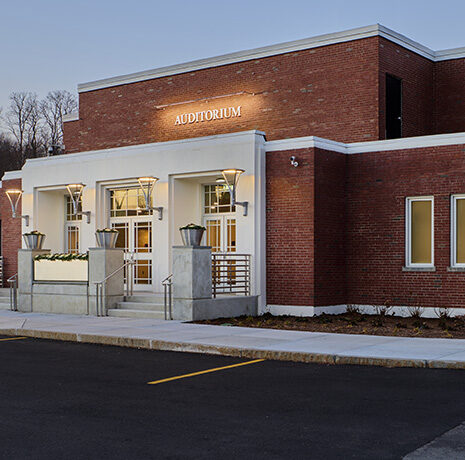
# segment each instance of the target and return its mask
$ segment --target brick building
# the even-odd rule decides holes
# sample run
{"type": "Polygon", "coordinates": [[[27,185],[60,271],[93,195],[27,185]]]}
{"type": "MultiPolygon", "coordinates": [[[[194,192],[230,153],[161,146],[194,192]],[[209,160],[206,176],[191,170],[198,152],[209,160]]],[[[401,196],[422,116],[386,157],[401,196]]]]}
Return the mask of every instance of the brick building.
{"type": "Polygon", "coordinates": [[[6,277],[14,273],[21,232],[34,228],[47,234],[47,245],[55,252],[81,252],[94,245],[94,229],[112,226],[120,231],[119,245],[136,254],[137,264],[132,275],[139,289],[159,291],[161,281],[170,271],[172,245],[180,243],[178,227],[192,221],[207,226],[205,242],[214,252],[251,255],[252,292],[260,297],[260,311],[308,315],[324,311],[337,313],[353,303],[369,311],[373,306],[388,303],[404,314],[409,306],[425,307],[431,316],[435,307],[451,307],[459,315],[465,307],[465,136],[465,48],[434,51],[380,25],[351,30],[78,85],[80,112],[67,117],[64,126],[65,155],[29,160],[22,170],[4,174],[2,189],[17,187],[22,180],[22,214],[31,216],[31,227],[14,218],[3,193],[0,201],[2,240],[6,277]],[[163,207],[163,214],[144,211],[138,177],[157,176],[152,206],[163,207]],[[81,208],[91,213],[90,223],[72,213],[66,187],[70,183],[84,183],[81,208]],[[232,168],[244,169],[238,184],[236,207],[222,179],[222,171],[232,168]],[[239,202],[249,202],[246,216],[239,202]]]}

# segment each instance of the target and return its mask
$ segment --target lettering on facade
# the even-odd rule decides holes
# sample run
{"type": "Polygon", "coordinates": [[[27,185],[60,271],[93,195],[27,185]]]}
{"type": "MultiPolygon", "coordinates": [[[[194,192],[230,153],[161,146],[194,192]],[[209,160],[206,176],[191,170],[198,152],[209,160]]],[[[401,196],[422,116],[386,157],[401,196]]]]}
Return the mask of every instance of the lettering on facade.
{"type": "Polygon", "coordinates": [[[175,126],[179,125],[183,125],[196,123],[207,122],[215,120],[219,120],[232,118],[241,117],[241,105],[236,107],[229,107],[196,112],[186,113],[176,116],[175,126]]]}

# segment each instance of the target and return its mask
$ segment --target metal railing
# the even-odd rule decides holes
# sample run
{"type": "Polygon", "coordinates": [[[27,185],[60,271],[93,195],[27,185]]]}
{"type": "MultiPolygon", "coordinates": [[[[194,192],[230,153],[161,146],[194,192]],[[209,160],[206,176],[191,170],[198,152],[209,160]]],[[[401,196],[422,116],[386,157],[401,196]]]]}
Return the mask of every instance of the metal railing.
{"type": "MultiPolygon", "coordinates": [[[[127,267],[135,264],[134,255],[132,254],[130,259],[126,262],[120,267],[116,270],[110,274],[101,281],[94,283],[96,287],[96,316],[107,316],[107,310],[106,305],[104,300],[105,298],[106,282],[115,275],[127,267]]],[[[134,276],[127,276],[126,289],[126,296],[128,297],[133,295],[133,280],[134,276]]]]}
{"type": "Polygon", "coordinates": [[[18,311],[17,298],[18,276],[17,272],[6,281],[9,283],[10,306],[10,310],[13,311],[18,311]]]}
{"type": "Polygon", "coordinates": [[[230,253],[226,254],[218,253],[212,253],[212,290],[213,298],[220,294],[250,295],[250,254],[238,254],[230,253]]]}
{"type": "Polygon", "coordinates": [[[173,282],[172,280],[173,274],[169,274],[162,282],[162,284],[164,288],[164,319],[167,320],[167,319],[172,320],[172,286],[173,282]]]}

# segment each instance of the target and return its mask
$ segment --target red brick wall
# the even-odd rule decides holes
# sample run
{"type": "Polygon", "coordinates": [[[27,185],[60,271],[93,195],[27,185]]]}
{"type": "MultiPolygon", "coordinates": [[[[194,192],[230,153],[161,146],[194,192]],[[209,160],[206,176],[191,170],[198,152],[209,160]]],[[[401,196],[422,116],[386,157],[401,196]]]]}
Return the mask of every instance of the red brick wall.
{"type": "MultiPolygon", "coordinates": [[[[21,179],[15,179],[13,180],[6,180],[2,181],[2,187],[0,190],[0,209],[1,231],[1,250],[4,261],[4,286],[7,287],[6,280],[17,272],[17,251],[21,246],[21,223],[22,219],[18,218],[12,218],[11,207],[4,190],[17,188],[21,189],[21,179]]],[[[18,214],[21,214],[21,201],[18,207],[18,214]]]]}
{"type": "Polygon", "coordinates": [[[348,155],[347,212],[346,239],[348,303],[363,304],[381,304],[388,300],[395,305],[420,305],[426,307],[465,307],[465,273],[447,271],[450,261],[450,194],[465,193],[465,153],[462,145],[348,155]],[[423,195],[434,195],[435,258],[436,272],[405,272],[401,270],[405,263],[405,197],[423,195]]]}
{"type": "Polygon", "coordinates": [[[465,85],[464,81],[465,75],[465,59],[455,59],[435,63],[436,105],[436,133],[442,133],[465,132],[465,85]]]}
{"type": "Polygon", "coordinates": [[[314,274],[315,306],[346,304],[346,277],[345,240],[346,218],[346,164],[348,156],[343,154],[315,149],[315,192],[314,206],[315,210],[314,219],[315,234],[314,239],[314,255],[315,265],[314,274]]]}
{"type": "Polygon", "coordinates": [[[304,149],[296,151],[267,152],[266,169],[266,223],[267,231],[266,235],[267,279],[267,303],[273,305],[314,305],[314,253],[313,249],[314,233],[314,149],[304,149]],[[290,165],[289,159],[292,154],[298,156],[299,167],[295,168],[290,165]]]}
{"type": "Polygon", "coordinates": [[[402,121],[402,137],[409,137],[434,134],[434,63],[423,57],[383,38],[379,38],[380,43],[379,72],[379,94],[380,108],[379,127],[380,139],[385,139],[385,110],[386,72],[402,80],[402,108],[403,112],[402,121]]]}
{"type": "Polygon", "coordinates": [[[81,151],[179,139],[255,129],[264,130],[268,140],[314,135],[342,141],[378,140],[378,37],[366,39],[332,45],[161,78],[81,93],[79,99],[80,121],[65,123],[64,142],[68,153],[81,151]],[[238,105],[242,105],[242,116],[238,118],[178,126],[174,126],[176,114],[238,105]],[[157,110],[156,106],[220,95],[236,93],[242,91],[254,93],[209,101],[185,104],[157,110]]]}

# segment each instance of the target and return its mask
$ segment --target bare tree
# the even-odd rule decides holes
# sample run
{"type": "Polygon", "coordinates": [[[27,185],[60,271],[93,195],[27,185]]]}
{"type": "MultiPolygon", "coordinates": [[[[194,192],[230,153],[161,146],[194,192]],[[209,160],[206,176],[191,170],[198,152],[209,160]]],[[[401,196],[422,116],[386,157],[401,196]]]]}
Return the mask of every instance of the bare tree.
{"type": "Polygon", "coordinates": [[[42,114],[40,108],[40,103],[36,94],[31,94],[29,97],[29,116],[26,122],[26,158],[35,158],[44,154],[45,152],[45,144],[46,140],[42,120],[42,114]]]}
{"type": "Polygon", "coordinates": [[[40,105],[41,112],[47,127],[48,146],[54,149],[58,146],[62,145],[63,141],[63,116],[76,110],[78,106],[75,96],[66,90],[50,91],[40,105]]]}
{"type": "Polygon", "coordinates": [[[5,171],[13,170],[17,170],[22,167],[22,163],[20,155],[19,155],[17,143],[15,142],[9,137],[3,134],[0,134],[0,178],[2,177],[5,171]]]}
{"type": "Polygon", "coordinates": [[[5,118],[6,127],[16,140],[19,153],[22,163],[26,160],[26,153],[28,141],[30,140],[30,136],[28,136],[28,129],[31,127],[30,122],[31,114],[34,110],[34,104],[37,103],[37,95],[27,92],[13,92],[10,96],[10,106],[5,118]]]}

